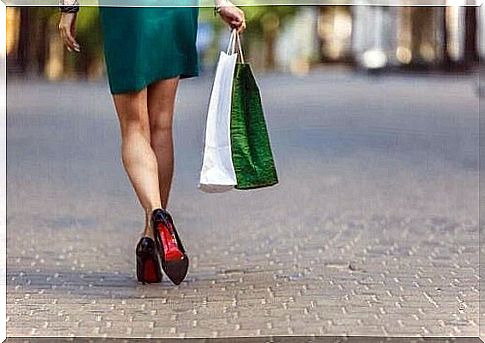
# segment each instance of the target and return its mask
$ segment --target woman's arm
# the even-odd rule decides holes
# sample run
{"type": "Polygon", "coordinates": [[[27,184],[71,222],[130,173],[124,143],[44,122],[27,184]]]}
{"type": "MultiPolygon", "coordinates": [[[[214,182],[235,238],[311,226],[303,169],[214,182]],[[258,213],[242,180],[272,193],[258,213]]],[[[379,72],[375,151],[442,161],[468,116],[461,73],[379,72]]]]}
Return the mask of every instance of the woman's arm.
{"type": "Polygon", "coordinates": [[[80,47],[75,39],[76,33],[76,21],[77,13],[79,10],[79,4],[78,0],[59,0],[60,12],[61,12],[59,25],[58,26],[59,32],[64,43],[68,51],[73,51],[80,52],[80,47]]]}
{"type": "Polygon", "coordinates": [[[228,0],[214,0],[216,13],[217,11],[223,20],[233,29],[237,29],[237,32],[242,32],[246,27],[245,17],[244,12],[233,4],[228,0]]]}

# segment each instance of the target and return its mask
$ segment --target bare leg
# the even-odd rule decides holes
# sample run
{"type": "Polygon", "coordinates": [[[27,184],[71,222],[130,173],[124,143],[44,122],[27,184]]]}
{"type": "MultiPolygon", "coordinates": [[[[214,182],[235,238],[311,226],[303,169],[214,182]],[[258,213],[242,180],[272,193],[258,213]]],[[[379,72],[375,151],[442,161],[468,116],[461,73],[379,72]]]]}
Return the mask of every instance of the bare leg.
{"type": "Polygon", "coordinates": [[[150,128],[151,146],[156,156],[158,164],[158,175],[160,196],[162,207],[166,210],[173,176],[174,162],[174,157],[172,127],[175,98],[179,80],[179,77],[158,81],[151,84],[147,87],[147,100],[150,128]]]}
{"type": "Polygon", "coordinates": [[[150,134],[147,103],[147,90],[145,87],[142,91],[119,94],[114,94],[113,97],[119,120],[121,132],[121,137],[122,141],[121,145],[122,161],[131,183],[139,200],[145,211],[145,235],[153,237],[153,233],[149,229],[149,221],[152,210],[161,207],[161,202],[159,190],[157,159],[150,145],[150,134]]]}

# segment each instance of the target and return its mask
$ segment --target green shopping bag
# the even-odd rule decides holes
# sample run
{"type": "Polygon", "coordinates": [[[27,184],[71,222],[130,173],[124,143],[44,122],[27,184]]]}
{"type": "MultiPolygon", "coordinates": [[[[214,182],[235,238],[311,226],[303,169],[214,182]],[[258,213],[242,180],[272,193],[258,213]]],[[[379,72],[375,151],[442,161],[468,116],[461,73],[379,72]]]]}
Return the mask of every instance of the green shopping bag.
{"type": "Polygon", "coordinates": [[[231,106],[230,129],[231,148],[232,160],[237,181],[236,189],[251,189],[270,186],[274,185],[278,183],[278,179],[272,152],[261,100],[260,92],[254,77],[249,63],[244,63],[242,52],[238,35],[236,35],[240,50],[241,62],[236,63],[233,82],[231,106]]]}

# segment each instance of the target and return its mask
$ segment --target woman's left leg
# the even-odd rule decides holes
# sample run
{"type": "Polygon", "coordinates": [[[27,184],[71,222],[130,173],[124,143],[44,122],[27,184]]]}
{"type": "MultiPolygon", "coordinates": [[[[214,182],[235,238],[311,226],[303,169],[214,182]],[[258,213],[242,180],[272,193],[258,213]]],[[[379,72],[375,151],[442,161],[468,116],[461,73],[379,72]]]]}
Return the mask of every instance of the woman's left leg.
{"type": "MultiPolygon", "coordinates": [[[[163,209],[166,209],[171,186],[174,166],[174,157],[172,127],[174,107],[179,78],[177,77],[172,79],[156,81],[148,86],[148,92],[147,101],[149,117],[151,146],[157,158],[159,182],[160,197],[163,209]]],[[[162,267],[166,274],[172,282],[178,285],[183,281],[188,271],[189,261],[188,257],[177,233],[171,215],[167,212],[160,210],[154,215],[159,219],[157,227],[162,243],[162,267]]]]}
{"type": "Polygon", "coordinates": [[[162,208],[166,209],[173,176],[174,162],[173,137],[172,130],[173,117],[176,93],[179,81],[179,77],[169,79],[156,81],[147,87],[147,100],[150,128],[151,146],[157,158],[158,167],[159,185],[162,208]]]}

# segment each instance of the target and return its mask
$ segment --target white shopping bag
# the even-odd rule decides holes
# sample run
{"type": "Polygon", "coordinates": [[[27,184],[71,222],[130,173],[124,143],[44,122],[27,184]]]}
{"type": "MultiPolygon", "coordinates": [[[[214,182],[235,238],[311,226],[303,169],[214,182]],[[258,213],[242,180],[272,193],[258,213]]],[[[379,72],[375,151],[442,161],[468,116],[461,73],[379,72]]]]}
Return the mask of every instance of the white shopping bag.
{"type": "Polygon", "coordinates": [[[198,188],[202,191],[207,192],[222,192],[230,190],[237,184],[236,176],[232,162],[231,149],[230,126],[232,88],[237,56],[235,52],[235,40],[236,31],[232,30],[231,36],[227,52],[221,51],[216,70],[214,82],[209,102],[205,136],[205,143],[203,155],[203,161],[198,188]]]}

